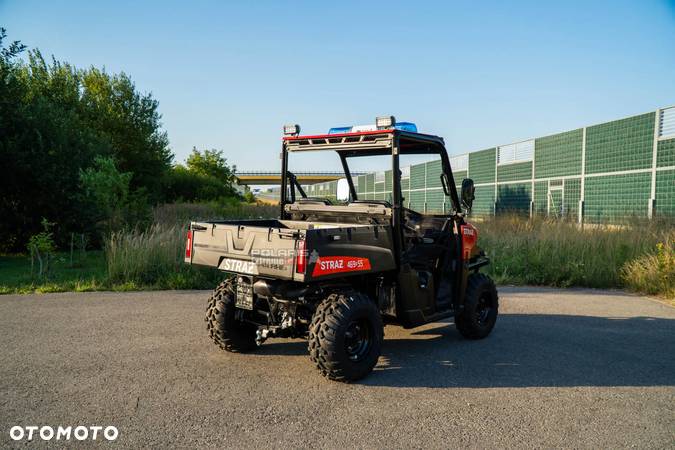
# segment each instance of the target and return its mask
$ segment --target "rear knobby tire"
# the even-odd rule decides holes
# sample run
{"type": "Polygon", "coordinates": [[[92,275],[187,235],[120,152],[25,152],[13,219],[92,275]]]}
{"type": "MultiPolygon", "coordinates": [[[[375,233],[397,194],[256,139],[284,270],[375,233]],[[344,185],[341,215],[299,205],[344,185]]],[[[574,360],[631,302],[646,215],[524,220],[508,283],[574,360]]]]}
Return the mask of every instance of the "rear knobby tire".
{"type": "Polygon", "coordinates": [[[472,339],[481,339],[487,337],[490,333],[495,325],[498,314],[498,294],[494,283],[488,276],[481,273],[475,273],[468,276],[467,289],[465,299],[465,305],[461,313],[455,316],[455,324],[457,329],[465,338],[472,339]]]}
{"type": "Polygon", "coordinates": [[[249,352],[257,348],[255,340],[256,334],[256,327],[251,324],[237,320],[235,316],[236,309],[235,302],[234,279],[230,279],[223,282],[215,289],[208,302],[205,320],[207,323],[207,329],[212,340],[217,345],[222,349],[231,352],[249,352]]]}
{"type": "Polygon", "coordinates": [[[332,293],[321,302],[314,314],[309,331],[309,346],[310,359],[315,363],[321,374],[332,380],[346,382],[357,380],[364,377],[370,373],[379,359],[384,334],[382,320],[378,308],[368,296],[358,292],[332,293]]]}

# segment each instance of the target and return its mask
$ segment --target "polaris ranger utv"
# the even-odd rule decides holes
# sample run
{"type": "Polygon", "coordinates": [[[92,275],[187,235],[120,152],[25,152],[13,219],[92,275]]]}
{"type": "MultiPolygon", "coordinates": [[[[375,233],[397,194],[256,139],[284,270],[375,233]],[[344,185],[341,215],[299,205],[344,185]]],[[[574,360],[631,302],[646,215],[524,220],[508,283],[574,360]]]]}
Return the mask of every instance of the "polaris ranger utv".
{"type": "Polygon", "coordinates": [[[205,318],[211,339],[222,349],[231,352],[250,352],[270,337],[295,337],[308,339],[309,356],[323,375],[333,380],[352,382],[369,374],[378,361],[383,341],[383,323],[396,323],[409,328],[453,316],[457,330],[468,339],[482,339],[491,332],[498,315],[498,296],[494,283],[478,269],[490,262],[477,245],[477,230],[465,220],[465,210],[470,210],[474,195],[473,180],[465,179],[462,183],[460,201],[442,137],[418,133],[413,123],[398,123],[391,117],[377,118],[375,126],[333,129],[329,134],[301,136],[297,125],[285,126],[281,155],[280,218],[272,220],[248,220],[192,222],[188,231],[184,262],[218,268],[234,275],[218,286],[209,300],[205,318]],[[451,211],[445,214],[427,214],[406,208],[401,186],[400,158],[405,155],[432,155],[441,160],[440,182],[451,211]],[[337,152],[349,189],[348,200],[339,204],[324,198],[308,197],[297,179],[289,170],[289,155],[306,152],[337,152]],[[391,201],[358,198],[349,162],[365,156],[384,156],[391,163],[391,201]]]}

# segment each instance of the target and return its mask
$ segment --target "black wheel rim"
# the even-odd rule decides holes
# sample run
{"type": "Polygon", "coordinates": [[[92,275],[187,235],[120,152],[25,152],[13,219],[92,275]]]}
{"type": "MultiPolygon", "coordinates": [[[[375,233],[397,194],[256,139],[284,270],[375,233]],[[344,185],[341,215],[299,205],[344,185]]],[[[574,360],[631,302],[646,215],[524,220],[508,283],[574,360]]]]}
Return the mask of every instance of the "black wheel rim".
{"type": "Polygon", "coordinates": [[[367,320],[363,319],[351,321],[347,327],[345,334],[344,347],[348,357],[351,361],[358,362],[365,358],[369,351],[371,346],[371,338],[372,334],[370,329],[370,325],[367,320]]]}
{"type": "Polygon", "coordinates": [[[492,308],[491,301],[491,297],[489,293],[484,293],[479,297],[475,312],[477,322],[479,326],[485,326],[488,322],[490,314],[492,308]]]}

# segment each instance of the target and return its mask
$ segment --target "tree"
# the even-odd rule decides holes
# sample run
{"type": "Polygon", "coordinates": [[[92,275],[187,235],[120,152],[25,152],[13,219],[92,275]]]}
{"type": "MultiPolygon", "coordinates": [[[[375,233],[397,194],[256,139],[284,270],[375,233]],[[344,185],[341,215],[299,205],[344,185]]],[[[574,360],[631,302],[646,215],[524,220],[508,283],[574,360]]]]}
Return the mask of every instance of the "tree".
{"type": "Polygon", "coordinates": [[[168,146],[168,137],[161,127],[161,116],[158,111],[158,102],[149,94],[142,94],[137,91],[134,84],[126,74],[110,75],[94,67],[80,72],[82,83],[82,101],[85,112],[85,121],[111,144],[112,152],[120,170],[132,173],[131,188],[145,188],[153,201],[161,200],[162,177],[169,171],[173,157],[168,146]]]}
{"type": "Polygon", "coordinates": [[[186,166],[176,165],[169,174],[165,189],[167,196],[167,201],[181,200],[186,201],[205,201],[218,200],[226,198],[240,198],[234,186],[236,179],[234,172],[236,167],[230,166],[220,150],[209,150],[199,151],[194,147],[186,162],[186,166]]]}
{"type": "Polygon", "coordinates": [[[39,231],[41,218],[48,217],[58,224],[53,231],[57,244],[62,243],[70,232],[89,232],[91,213],[83,202],[80,172],[95,166],[96,157],[113,157],[121,173],[130,173],[129,201],[159,201],[163,199],[163,181],[171,168],[171,155],[166,134],[162,129],[157,101],[149,94],[139,93],[126,74],[112,75],[95,68],[80,70],[53,58],[48,63],[38,50],[29,51],[25,63],[16,57],[26,48],[16,41],[4,47],[6,32],[0,29],[0,166],[3,170],[0,185],[0,231],[5,237],[0,244],[0,251],[21,250],[30,236],[39,231]]]}
{"type": "Polygon", "coordinates": [[[215,149],[200,151],[194,146],[192,151],[186,162],[188,170],[200,175],[209,176],[219,180],[226,185],[232,185],[235,181],[234,173],[236,169],[236,165],[231,167],[227,164],[227,159],[223,156],[223,152],[215,149]]]}

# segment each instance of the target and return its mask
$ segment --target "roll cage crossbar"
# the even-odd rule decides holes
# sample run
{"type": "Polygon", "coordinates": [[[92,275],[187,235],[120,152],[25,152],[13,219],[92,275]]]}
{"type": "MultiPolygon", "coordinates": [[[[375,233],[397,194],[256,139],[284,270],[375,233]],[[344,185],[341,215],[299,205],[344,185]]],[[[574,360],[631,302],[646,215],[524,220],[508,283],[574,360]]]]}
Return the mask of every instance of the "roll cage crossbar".
{"type": "Polygon", "coordinates": [[[289,193],[289,181],[291,192],[298,184],[294,176],[288,172],[288,153],[331,150],[337,152],[341,161],[352,199],[358,200],[357,194],[348,163],[348,158],[366,156],[392,156],[392,169],[393,215],[393,226],[400,225],[402,208],[401,175],[399,164],[399,155],[438,154],[442,163],[442,172],[447,182],[443,183],[448,192],[455,212],[462,212],[448,156],[441,137],[392,129],[340,134],[283,137],[281,156],[282,161],[281,198],[281,217],[286,219],[285,205],[295,201],[294,192],[289,193]]]}

